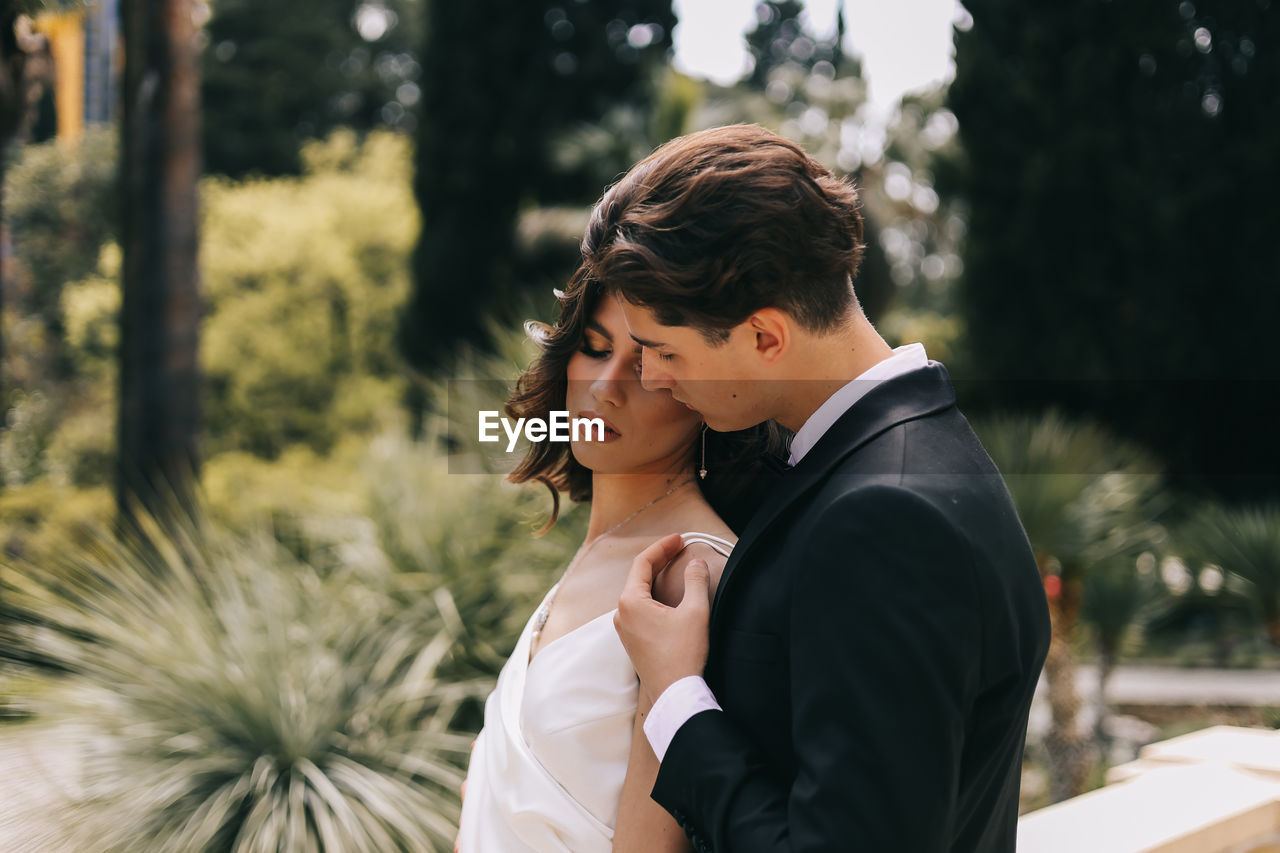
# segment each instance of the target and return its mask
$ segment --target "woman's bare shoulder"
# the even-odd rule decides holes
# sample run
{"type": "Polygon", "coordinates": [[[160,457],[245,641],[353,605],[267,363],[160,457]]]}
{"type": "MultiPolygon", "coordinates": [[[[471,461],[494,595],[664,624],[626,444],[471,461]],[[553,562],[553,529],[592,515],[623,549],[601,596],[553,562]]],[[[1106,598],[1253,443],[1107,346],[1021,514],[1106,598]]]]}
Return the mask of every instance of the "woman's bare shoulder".
{"type": "Polygon", "coordinates": [[[675,606],[683,599],[685,570],[693,560],[702,560],[708,567],[710,578],[710,592],[714,593],[727,560],[725,556],[711,546],[703,542],[690,542],[655,578],[653,588],[654,597],[666,605],[675,606]]]}

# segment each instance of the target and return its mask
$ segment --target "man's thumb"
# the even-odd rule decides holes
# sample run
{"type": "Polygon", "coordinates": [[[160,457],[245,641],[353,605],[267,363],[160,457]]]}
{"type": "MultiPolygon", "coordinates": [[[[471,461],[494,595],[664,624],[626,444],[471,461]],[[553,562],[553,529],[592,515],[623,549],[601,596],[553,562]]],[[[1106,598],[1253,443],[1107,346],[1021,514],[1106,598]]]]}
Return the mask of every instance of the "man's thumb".
{"type": "Polygon", "coordinates": [[[706,562],[700,559],[695,559],[689,563],[684,572],[684,594],[681,604],[692,602],[710,603],[709,588],[709,570],[706,562]]]}

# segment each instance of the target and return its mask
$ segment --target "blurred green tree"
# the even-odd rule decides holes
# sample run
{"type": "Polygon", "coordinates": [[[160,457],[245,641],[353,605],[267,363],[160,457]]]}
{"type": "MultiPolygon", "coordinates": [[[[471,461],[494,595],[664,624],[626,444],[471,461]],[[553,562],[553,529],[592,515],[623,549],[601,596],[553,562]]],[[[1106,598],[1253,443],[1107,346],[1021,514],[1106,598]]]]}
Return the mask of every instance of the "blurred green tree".
{"type": "Polygon", "coordinates": [[[1093,594],[1088,613],[1106,632],[1121,632],[1136,617],[1136,608],[1129,607],[1127,588],[1107,586],[1106,580],[1087,585],[1094,572],[1114,571],[1118,565],[1132,564],[1140,553],[1163,540],[1165,533],[1156,521],[1168,508],[1168,499],[1153,462],[1139,447],[1119,441],[1095,424],[1069,421],[1053,411],[1037,418],[1004,415],[974,422],[975,430],[1003,474],[1045,581],[1052,626],[1051,642],[1044,670],[1052,719],[1045,745],[1051,765],[1051,796],[1055,802],[1083,793],[1092,766],[1091,735],[1080,727],[1078,716],[1082,704],[1076,685],[1076,664],[1073,648],[1087,595],[1093,594]]]}
{"type": "Polygon", "coordinates": [[[411,365],[422,370],[441,363],[460,341],[484,339],[485,318],[493,314],[503,299],[526,283],[515,258],[514,233],[518,212],[526,203],[585,203],[596,197],[601,187],[553,167],[549,149],[555,136],[579,123],[595,120],[620,102],[650,103],[649,69],[665,61],[675,21],[669,0],[604,0],[592,3],[520,0],[485,3],[434,2],[427,3],[424,27],[422,94],[415,180],[423,227],[414,258],[415,287],[399,327],[399,346],[411,365]]]}
{"type": "Polygon", "coordinates": [[[752,87],[763,90],[770,81],[770,74],[775,68],[791,65],[797,66],[811,72],[819,62],[828,62],[838,73],[849,60],[843,50],[842,43],[845,30],[843,8],[837,8],[837,31],[829,38],[815,38],[808,32],[800,18],[805,6],[798,0],[764,0],[756,5],[757,25],[745,35],[747,47],[752,59],[752,68],[745,82],[752,87]]]}
{"type": "Polygon", "coordinates": [[[301,147],[308,139],[323,138],[339,126],[364,131],[380,126],[410,131],[415,120],[412,110],[419,97],[420,68],[415,54],[419,35],[420,3],[398,0],[215,0],[206,30],[208,40],[202,59],[203,138],[205,171],[233,176],[295,174],[302,170],[301,147]]]}
{"type": "Polygon", "coordinates": [[[1280,213],[1272,201],[1280,176],[1280,18],[1268,0],[1138,0],[1124,4],[1097,0],[1031,5],[1005,0],[971,0],[972,27],[956,34],[957,67],[949,98],[966,158],[956,177],[970,211],[961,296],[975,366],[983,377],[1033,380],[987,388],[997,403],[1035,408],[1050,402],[1096,417],[1163,454],[1178,485],[1219,488],[1234,492],[1274,492],[1280,470],[1280,444],[1257,424],[1273,416],[1278,374],[1270,343],[1280,311],[1280,256],[1274,244],[1280,213]]]}

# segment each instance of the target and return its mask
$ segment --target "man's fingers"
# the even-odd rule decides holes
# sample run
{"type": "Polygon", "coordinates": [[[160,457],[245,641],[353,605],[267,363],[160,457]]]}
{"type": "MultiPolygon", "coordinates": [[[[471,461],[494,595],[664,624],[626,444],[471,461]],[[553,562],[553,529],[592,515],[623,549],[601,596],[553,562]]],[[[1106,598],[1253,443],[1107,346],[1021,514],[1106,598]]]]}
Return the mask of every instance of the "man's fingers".
{"type": "Polygon", "coordinates": [[[648,546],[633,561],[622,594],[622,599],[651,599],[653,578],[657,570],[667,565],[674,556],[682,549],[683,542],[679,533],[673,533],[648,546]]]}
{"type": "Polygon", "coordinates": [[[699,559],[691,561],[684,571],[684,593],[678,609],[701,608],[709,607],[710,602],[709,569],[705,561],[699,559]]]}

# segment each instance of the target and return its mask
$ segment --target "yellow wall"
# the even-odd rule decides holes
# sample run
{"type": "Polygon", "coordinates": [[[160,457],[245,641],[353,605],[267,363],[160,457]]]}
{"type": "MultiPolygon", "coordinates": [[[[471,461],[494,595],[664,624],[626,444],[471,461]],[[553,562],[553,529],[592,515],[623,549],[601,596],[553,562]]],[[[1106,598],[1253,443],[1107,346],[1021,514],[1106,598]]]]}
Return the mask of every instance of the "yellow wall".
{"type": "Polygon", "coordinates": [[[55,99],[58,139],[74,142],[82,136],[84,128],[84,60],[85,42],[82,12],[70,12],[60,14],[46,13],[35,18],[35,29],[48,38],[55,69],[55,99]]]}

